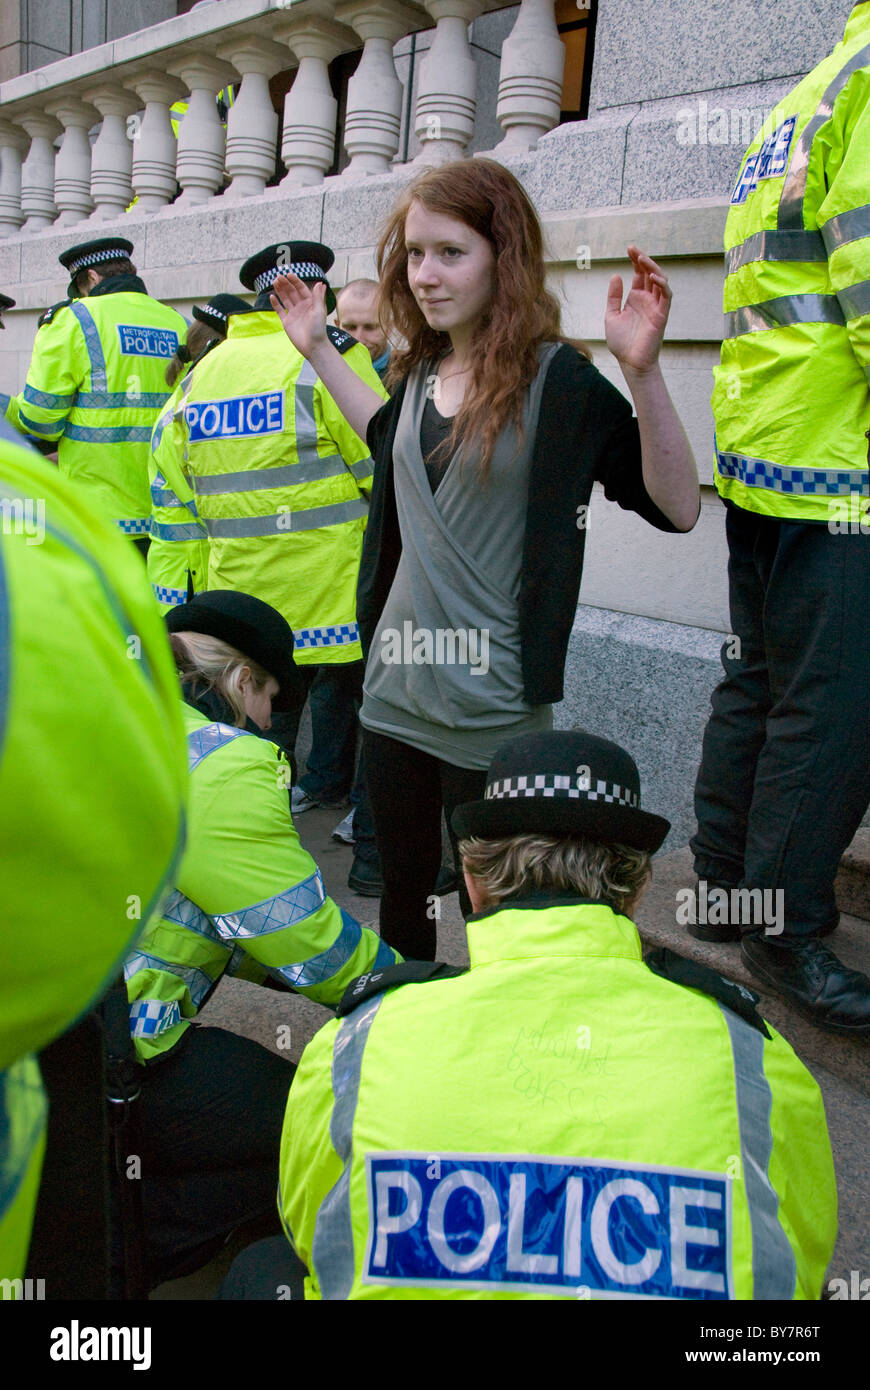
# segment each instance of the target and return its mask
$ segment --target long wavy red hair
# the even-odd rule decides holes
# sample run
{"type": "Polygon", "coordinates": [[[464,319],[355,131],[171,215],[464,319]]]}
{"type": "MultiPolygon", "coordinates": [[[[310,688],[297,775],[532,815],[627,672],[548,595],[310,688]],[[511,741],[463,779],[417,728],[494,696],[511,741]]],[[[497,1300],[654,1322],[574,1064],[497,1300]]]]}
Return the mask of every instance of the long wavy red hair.
{"type": "MultiPolygon", "coordinates": [[[[449,335],[430,328],[409,287],[404,223],[412,203],[462,222],[490,242],[495,254],[493,295],[477,326],[471,348],[473,368],[463,404],[456,416],[447,447],[451,454],[463,438],[479,446],[482,480],[486,479],[498,436],[510,421],[521,431],[523,393],[538,372],[538,346],[547,341],[563,341],[560,304],[546,288],[542,230],[536,212],[518,180],[503,165],[488,159],[470,158],[433,167],[408,186],[395,207],[380,239],[377,256],[380,285],[380,313],[384,332],[396,331],[408,345],[392,351],[387,383],[392,388],[420,362],[442,356],[450,347],[449,335]]],[[[590,356],[582,343],[575,346],[590,356]]]]}

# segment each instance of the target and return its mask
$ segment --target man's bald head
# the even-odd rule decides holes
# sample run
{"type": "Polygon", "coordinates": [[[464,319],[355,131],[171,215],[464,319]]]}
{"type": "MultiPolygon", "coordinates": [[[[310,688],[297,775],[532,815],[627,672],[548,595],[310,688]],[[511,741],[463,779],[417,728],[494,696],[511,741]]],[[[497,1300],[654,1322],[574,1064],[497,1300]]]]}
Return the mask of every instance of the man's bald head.
{"type": "Polygon", "coordinates": [[[387,349],[388,344],[378,319],[379,286],[376,281],[369,279],[358,279],[348,283],[337,295],[336,321],[340,327],[365,345],[369,350],[373,361],[379,359],[387,349]]]}

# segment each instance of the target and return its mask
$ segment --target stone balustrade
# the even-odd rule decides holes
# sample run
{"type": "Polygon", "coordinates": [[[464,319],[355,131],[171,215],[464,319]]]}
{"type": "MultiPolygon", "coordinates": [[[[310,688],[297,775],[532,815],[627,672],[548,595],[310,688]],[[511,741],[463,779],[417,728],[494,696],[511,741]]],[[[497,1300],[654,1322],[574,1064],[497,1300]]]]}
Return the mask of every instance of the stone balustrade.
{"type": "MultiPolygon", "coordinates": [[[[419,144],[413,164],[433,164],[468,153],[475,126],[479,82],[467,26],[479,15],[512,6],[490,0],[284,0],[222,0],[0,84],[0,239],[63,225],[116,221],[135,197],[143,213],[158,214],[177,198],[180,207],[249,198],[276,184],[275,197],[321,182],[339,164],[338,180],[349,184],[390,170],[398,161],[403,109],[419,144]],[[396,67],[393,48],[408,36],[428,30],[432,41],[415,75],[416,107],[412,112],[396,67]],[[335,58],[361,50],[359,64],[349,83],[341,127],[327,67],[335,58]],[[287,76],[278,165],[279,121],[268,83],[280,73],[287,76]],[[219,113],[217,96],[233,88],[225,123],[219,113]]],[[[517,12],[513,33],[503,45],[496,115],[505,135],[497,150],[522,154],[558,122],[564,52],[556,30],[553,0],[512,0],[517,12]]]]}

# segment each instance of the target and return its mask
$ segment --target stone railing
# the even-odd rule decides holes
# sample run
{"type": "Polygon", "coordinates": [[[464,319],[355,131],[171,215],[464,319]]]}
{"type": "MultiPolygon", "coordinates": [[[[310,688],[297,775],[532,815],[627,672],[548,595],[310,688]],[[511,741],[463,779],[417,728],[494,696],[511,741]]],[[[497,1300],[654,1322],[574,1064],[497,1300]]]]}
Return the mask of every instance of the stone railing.
{"type": "MultiPolygon", "coordinates": [[[[484,0],[223,0],[0,84],[0,238],[87,221],[92,224],[115,220],[136,196],[141,213],[160,213],[181,189],[177,207],[258,196],[275,180],[279,117],[272,104],[268,81],[278,73],[296,69],[284,105],[279,158],[286,171],[275,194],[321,182],[335,161],[337,108],[326,69],[334,57],[362,49],[359,65],[349,83],[342,139],[349,162],[337,179],[349,183],[391,170],[398,154],[404,90],[396,71],[393,46],[412,33],[431,30],[431,44],[417,74],[413,129],[419,145],[414,164],[435,163],[467,154],[475,122],[478,81],[467,26],[483,13],[515,6],[484,0]],[[224,127],[218,111],[217,94],[231,83],[236,93],[224,127]],[[176,138],[171,117],[172,104],[187,102],[176,138]]],[[[496,114],[505,136],[494,153],[522,154],[559,121],[564,52],[555,24],[553,0],[522,0],[512,32],[502,45],[496,114]]]]}

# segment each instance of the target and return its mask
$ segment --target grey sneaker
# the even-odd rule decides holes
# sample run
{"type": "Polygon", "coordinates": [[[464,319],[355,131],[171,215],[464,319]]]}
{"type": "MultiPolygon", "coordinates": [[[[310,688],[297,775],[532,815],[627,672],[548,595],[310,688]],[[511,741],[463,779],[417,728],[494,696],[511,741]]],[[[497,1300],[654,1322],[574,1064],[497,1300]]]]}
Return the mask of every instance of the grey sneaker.
{"type": "Polygon", "coordinates": [[[298,815],[310,810],[316,808],[321,804],[317,799],[310,796],[304,789],[297,785],[291,788],[291,811],[293,815],[298,815]]]}
{"type": "Polygon", "coordinates": [[[335,841],[353,846],[356,842],[354,831],[354,822],[355,808],[351,808],[350,812],[343,819],[333,830],[331,838],[335,841]]]}

